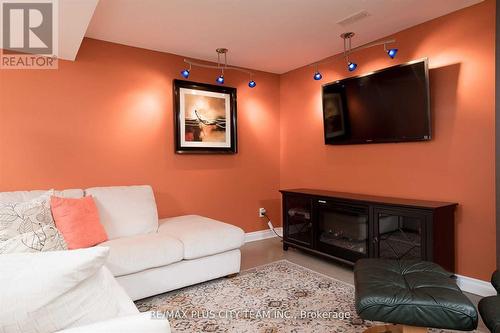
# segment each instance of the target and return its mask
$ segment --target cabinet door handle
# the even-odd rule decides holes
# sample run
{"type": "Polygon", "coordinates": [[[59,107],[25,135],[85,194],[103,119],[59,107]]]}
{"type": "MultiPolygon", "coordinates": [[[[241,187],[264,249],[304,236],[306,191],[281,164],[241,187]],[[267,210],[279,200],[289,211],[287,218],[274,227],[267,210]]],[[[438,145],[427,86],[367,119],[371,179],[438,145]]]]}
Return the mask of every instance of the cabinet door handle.
{"type": "Polygon", "coordinates": [[[318,203],[326,204],[326,201],[324,200],[318,200],[318,203]]]}
{"type": "Polygon", "coordinates": [[[373,239],[373,243],[377,243],[379,241],[378,238],[379,237],[374,237],[373,239]]]}

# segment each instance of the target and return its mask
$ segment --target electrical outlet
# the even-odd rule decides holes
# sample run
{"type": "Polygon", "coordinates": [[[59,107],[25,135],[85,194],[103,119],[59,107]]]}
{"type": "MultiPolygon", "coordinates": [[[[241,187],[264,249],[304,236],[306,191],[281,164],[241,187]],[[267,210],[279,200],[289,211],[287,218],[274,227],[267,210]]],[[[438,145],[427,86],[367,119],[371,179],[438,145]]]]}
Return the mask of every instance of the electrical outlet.
{"type": "Polygon", "coordinates": [[[266,213],[266,209],[264,208],[259,208],[259,217],[264,217],[264,216],[266,213]]]}

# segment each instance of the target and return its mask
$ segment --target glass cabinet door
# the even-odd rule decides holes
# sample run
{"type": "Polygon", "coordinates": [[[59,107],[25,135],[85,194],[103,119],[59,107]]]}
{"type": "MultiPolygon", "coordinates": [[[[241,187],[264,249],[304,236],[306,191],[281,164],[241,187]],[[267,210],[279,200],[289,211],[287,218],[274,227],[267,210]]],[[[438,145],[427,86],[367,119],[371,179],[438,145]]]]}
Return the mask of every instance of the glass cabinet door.
{"type": "Polygon", "coordinates": [[[287,220],[285,234],[287,240],[292,241],[301,245],[312,246],[313,232],[311,210],[311,200],[306,197],[292,196],[290,195],[285,197],[285,217],[287,220]]]}
{"type": "Polygon", "coordinates": [[[378,253],[378,257],[392,259],[408,259],[425,260],[425,250],[424,237],[426,217],[425,215],[404,210],[374,209],[375,225],[375,236],[374,241],[378,253]]]}
{"type": "Polygon", "coordinates": [[[317,200],[316,204],[317,224],[317,248],[333,256],[338,257],[345,258],[353,262],[360,258],[367,257],[369,253],[369,221],[368,208],[364,206],[344,204],[328,200],[317,200]]]}

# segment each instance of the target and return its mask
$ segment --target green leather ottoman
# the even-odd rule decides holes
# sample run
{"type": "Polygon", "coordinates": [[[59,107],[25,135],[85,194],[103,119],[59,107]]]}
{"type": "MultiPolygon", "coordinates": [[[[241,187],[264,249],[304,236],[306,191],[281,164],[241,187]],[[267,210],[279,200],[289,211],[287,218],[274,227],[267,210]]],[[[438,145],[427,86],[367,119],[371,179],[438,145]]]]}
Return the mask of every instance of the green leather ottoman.
{"type": "Polygon", "coordinates": [[[427,327],[468,331],[476,329],[478,321],[478,315],[474,306],[458,287],[449,273],[435,263],[420,261],[377,259],[361,259],[355,264],[354,272],[356,296],[356,311],[362,319],[405,325],[412,327],[427,327]]]}

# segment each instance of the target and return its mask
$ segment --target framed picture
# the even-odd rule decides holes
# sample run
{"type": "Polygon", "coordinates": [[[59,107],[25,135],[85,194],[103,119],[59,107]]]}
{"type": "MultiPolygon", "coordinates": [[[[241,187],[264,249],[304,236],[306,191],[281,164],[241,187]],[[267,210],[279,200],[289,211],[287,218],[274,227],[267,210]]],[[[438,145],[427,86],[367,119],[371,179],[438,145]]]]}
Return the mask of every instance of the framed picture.
{"type": "Polygon", "coordinates": [[[237,152],[237,127],[236,104],[236,88],[227,87],[179,80],[174,80],[174,98],[175,152],[183,154],[233,154],[237,152]]]}

